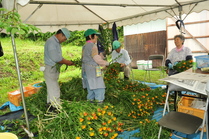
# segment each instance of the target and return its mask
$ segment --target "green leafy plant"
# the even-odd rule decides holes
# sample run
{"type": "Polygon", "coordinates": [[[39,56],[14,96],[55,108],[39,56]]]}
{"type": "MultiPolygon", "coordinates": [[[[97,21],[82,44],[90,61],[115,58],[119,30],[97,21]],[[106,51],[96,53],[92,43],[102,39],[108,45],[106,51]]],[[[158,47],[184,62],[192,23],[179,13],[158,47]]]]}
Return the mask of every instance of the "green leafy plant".
{"type": "Polygon", "coordinates": [[[3,31],[1,30],[5,29],[7,33],[16,34],[16,33],[23,34],[29,33],[30,31],[32,32],[36,31],[39,32],[39,29],[36,27],[32,25],[23,23],[20,18],[20,16],[16,10],[14,9],[11,11],[7,11],[6,9],[2,8],[0,8],[0,30],[3,31]]]}
{"type": "Polygon", "coordinates": [[[81,69],[82,63],[82,62],[81,58],[78,58],[70,60],[73,62],[75,67],[81,69]]]}
{"type": "MultiPolygon", "coordinates": [[[[140,131],[140,132],[134,134],[134,137],[141,137],[143,139],[158,139],[159,126],[157,121],[155,120],[144,119],[138,122],[138,123],[140,131]]],[[[169,138],[171,134],[171,131],[169,130],[162,130],[161,137],[162,138],[169,138]]]]}
{"type": "Polygon", "coordinates": [[[183,72],[183,71],[187,70],[193,66],[193,60],[183,60],[179,62],[174,66],[173,65],[173,69],[179,72],[183,72]]]}

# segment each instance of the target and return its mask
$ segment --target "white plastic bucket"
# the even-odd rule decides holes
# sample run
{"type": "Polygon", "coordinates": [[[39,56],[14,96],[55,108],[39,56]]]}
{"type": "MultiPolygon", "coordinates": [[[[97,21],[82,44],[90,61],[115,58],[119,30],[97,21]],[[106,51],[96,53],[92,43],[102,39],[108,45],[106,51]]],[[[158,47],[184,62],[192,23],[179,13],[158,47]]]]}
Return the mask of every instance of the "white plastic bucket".
{"type": "Polygon", "coordinates": [[[144,63],[144,69],[151,68],[152,68],[152,60],[146,60],[144,63]]]}
{"type": "Polygon", "coordinates": [[[144,70],[144,66],[145,60],[138,60],[137,63],[138,70],[144,70]]]}

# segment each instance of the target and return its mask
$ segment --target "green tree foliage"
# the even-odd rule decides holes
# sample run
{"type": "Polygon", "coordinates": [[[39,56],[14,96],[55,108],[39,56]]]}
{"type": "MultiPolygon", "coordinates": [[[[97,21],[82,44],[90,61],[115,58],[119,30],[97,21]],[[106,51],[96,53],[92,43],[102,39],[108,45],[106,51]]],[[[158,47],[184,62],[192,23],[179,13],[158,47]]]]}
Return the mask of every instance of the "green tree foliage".
{"type": "Polygon", "coordinates": [[[11,11],[7,11],[6,9],[2,8],[0,8],[0,32],[4,31],[4,30],[8,33],[14,34],[18,33],[19,34],[26,34],[32,32],[36,32],[34,31],[38,32],[41,30],[32,25],[23,23],[20,18],[20,16],[16,10],[15,9],[11,11]]]}

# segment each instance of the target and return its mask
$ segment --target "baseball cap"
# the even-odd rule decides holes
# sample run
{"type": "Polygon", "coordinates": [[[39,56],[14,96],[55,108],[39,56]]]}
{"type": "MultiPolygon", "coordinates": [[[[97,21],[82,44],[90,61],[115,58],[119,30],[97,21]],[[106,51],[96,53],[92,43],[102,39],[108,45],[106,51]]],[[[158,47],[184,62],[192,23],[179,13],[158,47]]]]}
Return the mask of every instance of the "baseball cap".
{"type": "Polygon", "coordinates": [[[119,48],[121,45],[122,44],[118,41],[116,39],[113,43],[113,48],[114,50],[119,48]]]}
{"type": "Polygon", "coordinates": [[[89,29],[84,32],[84,36],[86,37],[93,34],[99,35],[100,33],[95,31],[94,29],[89,29]]]}
{"type": "Polygon", "coordinates": [[[67,39],[69,39],[70,35],[70,33],[68,29],[66,28],[62,28],[61,30],[63,34],[64,34],[67,39]]]}

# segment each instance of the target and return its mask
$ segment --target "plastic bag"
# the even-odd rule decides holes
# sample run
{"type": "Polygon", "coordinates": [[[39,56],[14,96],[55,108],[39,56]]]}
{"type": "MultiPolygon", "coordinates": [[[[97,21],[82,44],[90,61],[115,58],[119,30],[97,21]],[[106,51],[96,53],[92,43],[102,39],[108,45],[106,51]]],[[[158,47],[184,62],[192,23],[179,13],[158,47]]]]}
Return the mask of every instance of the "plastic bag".
{"type": "Polygon", "coordinates": [[[192,108],[201,109],[202,109],[206,106],[206,102],[201,99],[198,99],[196,98],[192,101],[191,106],[192,108]]]}

